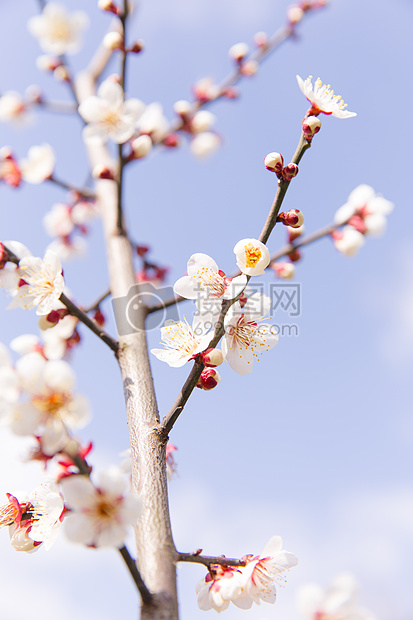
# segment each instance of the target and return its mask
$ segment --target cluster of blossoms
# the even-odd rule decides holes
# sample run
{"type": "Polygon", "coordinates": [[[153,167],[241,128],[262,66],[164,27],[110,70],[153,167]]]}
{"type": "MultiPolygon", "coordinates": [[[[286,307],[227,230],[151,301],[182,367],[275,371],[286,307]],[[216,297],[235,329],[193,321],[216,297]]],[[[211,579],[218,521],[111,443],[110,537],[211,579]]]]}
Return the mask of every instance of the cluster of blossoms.
{"type": "Polygon", "coordinates": [[[52,177],[55,165],[55,154],[49,143],[31,147],[26,158],[18,162],[11,151],[10,147],[6,146],[0,149],[0,180],[12,187],[18,187],[22,180],[31,184],[39,184],[52,177]]]}
{"type": "Polygon", "coordinates": [[[26,496],[15,496],[7,492],[8,503],[0,507],[0,526],[9,528],[11,546],[16,550],[31,553],[37,550],[43,544],[48,550],[58,536],[63,520],[65,532],[69,540],[93,547],[122,547],[131,526],[137,523],[142,511],[142,500],[138,496],[128,492],[128,479],[118,467],[112,466],[101,472],[95,485],[89,476],[70,472],[65,461],[61,461],[63,469],[58,481],[60,490],[55,483],[42,484],[26,496]]]}
{"type": "Polygon", "coordinates": [[[390,214],[394,208],[394,204],[384,198],[375,192],[373,188],[367,185],[360,185],[351,192],[346,203],[339,208],[334,217],[334,221],[337,226],[342,226],[341,229],[333,231],[332,236],[336,248],[342,253],[349,256],[355,255],[360,247],[364,244],[366,235],[379,236],[385,232],[387,224],[386,216],[390,214]]]}
{"type": "Polygon", "coordinates": [[[87,224],[99,215],[98,209],[94,200],[87,200],[76,195],[72,203],[57,203],[52,206],[51,210],[44,215],[43,220],[43,224],[46,231],[50,236],[56,239],[47,247],[58,255],[61,260],[66,260],[82,254],[85,250],[84,238],[77,234],[84,235],[88,233],[87,224]]]}
{"type": "Polygon", "coordinates": [[[242,609],[249,609],[254,603],[258,604],[262,601],[273,604],[276,599],[276,582],[285,582],[285,572],[297,565],[297,557],[293,554],[282,549],[282,539],[278,536],[273,536],[268,543],[260,556],[247,555],[242,558],[246,565],[238,567],[215,565],[209,567],[209,571],[205,578],[199,581],[196,588],[199,608],[204,611],[212,609],[221,612],[229,607],[230,602],[242,609]]]}
{"type": "Polygon", "coordinates": [[[328,588],[324,589],[317,584],[313,583],[308,584],[300,589],[298,595],[298,608],[304,620],[375,620],[375,616],[365,608],[359,605],[359,588],[354,576],[348,573],[343,573],[332,582],[328,588]]]}
{"type": "Polygon", "coordinates": [[[206,366],[198,386],[208,390],[220,381],[219,373],[212,369],[224,360],[239,374],[251,374],[254,359],[261,353],[274,347],[278,341],[278,334],[268,325],[261,322],[270,309],[271,302],[270,298],[260,293],[253,293],[247,297],[244,291],[249,277],[263,274],[270,262],[270,255],[267,247],[256,239],[245,239],[237,243],[234,250],[241,275],[234,278],[227,277],[212,258],[207,255],[199,253],[190,257],[187,267],[187,273],[174,284],[174,292],[185,298],[195,300],[197,310],[191,326],[187,321],[167,321],[161,331],[164,349],[152,349],[152,353],[159,359],[174,367],[180,367],[190,360],[198,360],[206,366]],[[234,301],[225,316],[224,323],[224,335],[221,353],[207,349],[212,337],[212,332],[219,318],[223,302],[234,301]]]}

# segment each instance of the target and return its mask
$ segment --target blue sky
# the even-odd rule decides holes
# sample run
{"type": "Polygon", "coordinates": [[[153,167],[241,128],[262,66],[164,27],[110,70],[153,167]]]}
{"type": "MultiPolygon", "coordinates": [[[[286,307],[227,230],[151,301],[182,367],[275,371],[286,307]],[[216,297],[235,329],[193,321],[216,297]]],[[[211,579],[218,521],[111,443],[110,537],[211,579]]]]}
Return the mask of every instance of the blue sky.
{"type": "MultiPolygon", "coordinates": [[[[263,64],[256,76],[242,82],[240,99],[215,104],[216,128],[223,137],[223,147],[206,163],[194,159],[185,146],[173,152],[161,152],[129,168],[126,175],[126,213],[134,239],[151,246],[151,259],[170,266],[170,284],[184,273],[189,256],[195,252],[209,253],[228,274],[235,268],[233,247],[240,238],[258,237],[275,192],[275,179],[261,163],[269,151],[280,151],[287,160],[295,150],[307,104],[297,86],[295,74],[319,76],[341,94],[357,117],[346,121],[326,117],[289,190],[284,207],[302,209],[308,233],[328,223],[358,183],[367,183],[396,205],[384,237],[367,241],[355,259],[339,255],[329,238],[305,249],[294,280],[301,285],[302,303],[298,337],[286,337],[255,366],[252,376],[238,376],[228,366],[222,367],[222,382],[215,391],[194,393],[170,438],[177,446],[178,475],[170,484],[172,520],[176,545],[182,552],[202,547],[206,553],[233,556],[259,552],[273,533],[283,535],[285,547],[299,556],[299,566],[292,571],[275,607],[264,605],[247,613],[234,608],[225,612],[227,619],[295,620],[295,590],[308,580],[327,584],[342,570],[352,570],[362,585],[364,603],[381,620],[411,620],[413,609],[411,596],[413,531],[411,372],[413,352],[413,286],[410,178],[410,115],[413,6],[411,0],[333,0],[328,7],[301,23],[297,41],[290,41],[263,64]]],[[[130,61],[128,95],[162,103],[169,119],[174,101],[190,97],[192,83],[206,75],[219,80],[229,72],[228,47],[241,40],[250,43],[257,30],[272,33],[283,21],[288,1],[185,0],[148,2],[141,1],[130,34],[145,40],[145,52],[130,61]]],[[[67,544],[62,537],[50,551],[28,556],[12,552],[5,531],[0,539],[2,583],[8,595],[0,600],[1,615],[11,620],[27,617],[29,601],[31,618],[50,617],[58,608],[61,617],[110,619],[121,609],[125,617],[135,614],[136,594],[114,551],[91,551],[67,544]]],[[[79,389],[92,403],[95,418],[81,434],[85,441],[93,438],[96,467],[119,462],[118,454],[128,446],[118,370],[105,346],[83,330],[85,343],[72,357],[79,389]]],[[[25,19],[37,12],[35,0],[0,1],[0,91],[23,89],[35,82],[54,98],[68,98],[64,87],[35,69],[38,44],[27,32],[25,19]]],[[[57,176],[81,184],[87,175],[79,119],[39,114],[26,132],[1,124],[0,140],[23,158],[31,145],[49,142],[57,152],[57,176]]],[[[40,222],[53,203],[64,200],[66,194],[53,186],[26,186],[14,191],[0,185],[1,238],[21,240],[40,256],[49,240],[40,222]]],[[[86,259],[65,264],[65,279],[76,301],[86,305],[108,286],[100,222],[93,224],[86,259]]],[[[4,431],[0,438],[1,492],[36,484],[40,470],[33,464],[16,465],[26,443],[4,431]]],[[[172,369],[153,358],[152,364],[161,414],[166,413],[185,379],[188,369],[172,369]]],[[[92,54],[110,19],[97,10],[95,1],[66,0],[66,7],[88,9],[92,23],[82,52],[73,57],[74,70],[80,69],[92,54]]],[[[194,587],[204,571],[195,565],[179,568],[180,598],[183,620],[205,617],[197,608],[194,587]]],[[[34,314],[4,310],[0,334],[5,344],[18,334],[37,330],[34,314]]],[[[272,253],[286,241],[281,226],[268,242],[272,253]]],[[[158,346],[159,330],[149,333],[150,346],[158,346]]],[[[189,301],[180,308],[189,318],[193,310],[189,301]]],[[[262,282],[267,286],[275,281],[267,274],[262,282]]],[[[286,319],[278,312],[277,323],[286,319]]]]}

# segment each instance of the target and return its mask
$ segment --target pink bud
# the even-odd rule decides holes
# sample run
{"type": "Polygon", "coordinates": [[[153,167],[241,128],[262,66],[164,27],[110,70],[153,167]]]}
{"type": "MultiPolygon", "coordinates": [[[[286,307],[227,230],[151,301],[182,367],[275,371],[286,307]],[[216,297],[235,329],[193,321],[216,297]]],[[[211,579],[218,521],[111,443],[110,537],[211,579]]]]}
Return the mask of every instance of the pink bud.
{"type": "Polygon", "coordinates": [[[249,52],[249,48],[247,44],[245,43],[237,43],[230,48],[229,53],[230,58],[239,63],[246,57],[249,52]]]}
{"type": "Polygon", "coordinates": [[[283,170],[283,178],[288,181],[289,181],[297,175],[299,170],[297,164],[293,163],[289,163],[283,170]]]}
{"type": "Polygon", "coordinates": [[[111,31],[106,34],[103,39],[103,44],[106,49],[111,50],[124,50],[124,39],[121,33],[116,31],[111,31]]]}
{"type": "Polygon", "coordinates": [[[95,178],[111,180],[115,179],[113,171],[107,166],[98,164],[94,168],[92,172],[92,176],[95,178]]]}
{"type": "Polygon", "coordinates": [[[223,355],[220,349],[210,348],[201,354],[201,360],[204,365],[208,367],[215,367],[220,365],[223,361],[223,355]]]}
{"type": "Polygon", "coordinates": [[[223,93],[224,96],[229,99],[235,99],[239,97],[239,92],[235,87],[231,86],[229,87],[227,87],[223,93]]]}
{"type": "Polygon", "coordinates": [[[178,146],[179,146],[179,138],[178,134],[174,133],[170,133],[172,134],[169,134],[164,138],[163,143],[164,145],[170,148],[174,148],[178,146]]]}
{"type": "Polygon", "coordinates": [[[289,243],[291,243],[296,239],[302,235],[304,231],[304,226],[302,226],[298,228],[288,227],[288,239],[289,243]]]}
{"type": "Polygon", "coordinates": [[[281,154],[276,152],[271,152],[265,157],[264,162],[266,168],[271,171],[278,173],[282,171],[284,160],[281,154]]]}
{"type": "Polygon", "coordinates": [[[256,74],[259,66],[258,62],[255,60],[251,59],[244,62],[241,66],[241,71],[242,75],[249,77],[256,74]]]}
{"type": "Polygon", "coordinates": [[[294,5],[287,9],[287,17],[290,23],[290,24],[294,25],[301,21],[304,15],[304,12],[302,8],[298,6],[294,5]]]}
{"type": "Polygon", "coordinates": [[[103,314],[100,309],[97,309],[94,314],[93,317],[93,318],[95,321],[99,326],[103,326],[104,325],[106,320],[104,315],[103,314]]]}
{"type": "Polygon", "coordinates": [[[288,254],[288,258],[289,258],[291,262],[296,262],[300,260],[301,258],[301,254],[299,250],[298,249],[294,249],[288,254]]]}
{"type": "Polygon", "coordinates": [[[110,0],[98,0],[98,8],[105,11],[111,12],[117,15],[119,14],[119,10],[117,6],[110,0]]]}
{"type": "Polygon", "coordinates": [[[238,300],[239,303],[241,307],[241,310],[244,307],[247,301],[247,296],[243,291],[240,296],[238,300]]]}
{"type": "Polygon", "coordinates": [[[207,391],[213,389],[219,383],[221,379],[219,373],[213,368],[205,368],[202,372],[197,384],[197,388],[198,387],[207,391]]]}
{"type": "Polygon", "coordinates": [[[261,48],[266,46],[268,42],[268,35],[264,32],[259,32],[254,35],[254,42],[256,46],[261,48]]]}
{"type": "Polygon", "coordinates": [[[274,270],[277,276],[284,279],[290,279],[294,276],[295,270],[295,265],[291,262],[275,262],[270,264],[274,270]]]}
{"type": "Polygon", "coordinates": [[[300,210],[296,209],[292,209],[291,211],[285,212],[280,213],[277,218],[277,221],[281,222],[285,225],[289,226],[293,228],[297,228],[301,227],[304,222],[304,218],[303,214],[300,210]]]}
{"type": "Polygon", "coordinates": [[[366,225],[364,220],[362,216],[355,214],[357,215],[354,215],[349,219],[347,223],[353,227],[358,231],[363,234],[367,233],[366,232],[366,225]]]}

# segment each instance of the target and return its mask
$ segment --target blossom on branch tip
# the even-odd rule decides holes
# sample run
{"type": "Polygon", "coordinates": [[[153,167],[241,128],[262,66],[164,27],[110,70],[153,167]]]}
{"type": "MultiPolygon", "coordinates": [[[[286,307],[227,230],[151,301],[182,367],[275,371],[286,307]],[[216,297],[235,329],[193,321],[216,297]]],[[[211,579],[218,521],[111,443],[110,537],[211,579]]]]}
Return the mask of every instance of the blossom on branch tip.
{"type": "Polygon", "coordinates": [[[215,368],[205,368],[202,372],[196,386],[197,387],[202,389],[208,391],[216,387],[221,380],[221,378],[218,372],[215,368]]]}
{"type": "Polygon", "coordinates": [[[65,521],[65,532],[70,540],[89,546],[96,547],[110,546],[122,548],[130,526],[135,525],[142,511],[142,501],[138,496],[127,493],[128,485],[127,479],[119,468],[112,466],[101,473],[95,487],[90,478],[84,475],[73,475],[63,478],[60,482],[65,504],[70,510],[65,521]]]}
{"type": "Polygon", "coordinates": [[[29,120],[29,117],[26,104],[20,94],[14,91],[6,91],[0,98],[0,122],[12,122],[19,125],[24,123],[29,120]]]}
{"type": "Polygon", "coordinates": [[[272,262],[270,266],[276,273],[277,277],[285,279],[290,279],[294,277],[295,271],[295,267],[294,263],[287,261],[283,262],[272,262]]]}
{"type": "Polygon", "coordinates": [[[336,249],[340,252],[348,256],[354,256],[365,242],[364,235],[353,227],[348,225],[339,230],[336,230],[331,233],[331,237],[333,238],[336,249]]]}
{"type": "Polygon", "coordinates": [[[51,177],[53,173],[55,165],[55,155],[53,149],[50,145],[45,143],[46,144],[31,147],[28,152],[27,158],[22,160],[20,164],[21,171],[24,181],[33,184],[39,184],[51,177]]]}
{"type": "Polygon", "coordinates": [[[237,43],[232,46],[229,50],[229,57],[235,61],[239,63],[240,62],[247,56],[249,52],[249,48],[247,44],[245,43],[237,43]]]}
{"type": "Polygon", "coordinates": [[[87,124],[83,131],[83,139],[88,144],[102,144],[111,139],[118,144],[122,144],[131,138],[137,131],[138,122],[145,110],[145,105],[140,100],[131,98],[124,100],[124,93],[121,85],[113,79],[107,78],[99,87],[96,95],[88,96],[80,105],[78,111],[87,124]]]}
{"type": "Polygon", "coordinates": [[[313,85],[311,81],[312,77],[311,75],[304,81],[298,74],[296,77],[300,89],[312,105],[310,115],[317,115],[321,113],[328,115],[332,115],[338,118],[349,118],[358,115],[345,109],[347,106],[339,95],[335,95],[330,85],[324,85],[319,77],[313,85]]]}
{"type": "Polygon", "coordinates": [[[265,157],[264,161],[265,167],[269,170],[277,173],[281,173],[283,168],[284,160],[281,154],[276,152],[271,152],[265,157]]]}
{"type": "Polygon", "coordinates": [[[281,222],[285,225],[292,228],[301,228],[304,222],[304,215],[300,210],[296,209],[291,209],[290,211],[286,212],[279,213],[277,217],[277,221],[281,222]]]}
{"type": "Polygon", "coordinates": [[[77,11],[73,13],[69,13],[64,5],[54,2],[46,3],[41,15],[31,17],[28,22],[28,28],[30,32],[38,41],[41,48],[45,53],[59,56],[67,53],[72,54],[77,52],[81,45],[81,37],[82,31],[86,29],[89,23],[88,15],[82,11],[77,11]]]}
{"type": "Polygon", "coordinates": [[[201,159],[207,158],[211,155],[218,149],[221,144],[221,139],[216,133],[209,131],[202,131],[194,136],[190,143],[190,149],[192,154],[197,157],[201,159]]]}
{"type": "Polygon", "coordinates": [[[222,567],[219,565],[210,566],[210,571],[206,576],[197,583],[196,590],[198,606],[203,611],[208,611],[211,609],[221,612],[228,608],[231,601],[233,601],[241,595],[242,591],[241,571],[235,567],[222,567]]]}
{"type": "Polygon", "coordinates": [[[350,194],[346,203],[337,210],[333,221],[338,225],[348,223],[356,228],[361,232],[375,236],[383,234],[386,228],[387,224],[386,216],[390,214],[394,208],[394,204],[384,198],[375,192],[373,188],[368,185],[363,184],[354,189],[350,194]],[[357,224],[357,219],[362,221],[363,227],[362,231],[357,224]]]}
{"type": "Polygon", "coordinates": [[[225,331],[221,347],[225,361],[229,363],[232,369],[242,375],[252,373],[254,359],[258,358],[258,354],[271,349],[278,343],[278,332],[269,324],[260,323],[263,318],[269,311],[271,307],[271,298],[257,292],[248,297],[245,305],[241,308],[240,304],[236,302],[231,306],[225,317],[224,323],[225,331]]]}
{"type": "Polygon", "coordinates": [[[242,273],[251,276],[257,276],[263,274],[270,261],[270,254],[268,249],[261,241],[254,239],[243,239],[236,244],[233,251],[236,255],[236,259],[237,265],[242,273]]]}
{"type": "Polygon", "coordinates": [[[165,361],[170,367],[180,367],[193,358],[197,354],[206,349],[210,341],[211,337],[208,333],[202,322],[195,317],[192,328],[185,319],[178,322],[171,320],[165,321],[164,325],[161,329],[161,337],[164,345],[164,349],[152,349],[151,353],[161,361],[165,361]]]}

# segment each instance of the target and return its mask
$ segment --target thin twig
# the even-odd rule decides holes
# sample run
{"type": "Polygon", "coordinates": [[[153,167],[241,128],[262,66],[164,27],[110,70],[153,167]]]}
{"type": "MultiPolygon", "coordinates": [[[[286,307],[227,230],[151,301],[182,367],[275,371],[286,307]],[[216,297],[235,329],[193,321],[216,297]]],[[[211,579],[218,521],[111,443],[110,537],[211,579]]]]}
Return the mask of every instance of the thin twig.
{"type": "Polygon", "coordinates": [[[148,604],[152,603],[153,599],[153,596],[146,586],[134,561],[129,552],[125,546],[124,546],[119,549],[119,551],[138,589],[142,599],[143,603],[148,604]]]}
{"type": "Polygon", "coordinates": [[[95,199],[95,193],[87,188],[82,187],[78,187],[56,178],[55,176],[50,176],[47,180],[61,187],[66,190],[73,191],[86,198],[95,199]]]}
{"type": "Polygon", "coordinates": [[[196,552],[192,553],[178,553],[177,562],[184,562],[199,563],[204,565],[207,567],[211,565],[232,566],[241,567],[246,565],[246,561],[234,558],[227,558],[224,556],[206,556],[200,555],[200,552],[196,552]]]}
{"type": "Polygon", "coordinates": [[[109,290],[108,290],[97,299],[97,301],[90,305],[82,309],[86,313],[88,313],[98,309],[101,303],[111,295],[111,291],[109,290]]]}
{"type": "Polygon", "coordinates": [[[117,341],[107,334],[96,322],[89,318],[87,314],[79,308],[72,302],[63,294],[62,294],[59,299],[67,308],[70,314],[76,317],[81,322],[84,324],[114,351],[116,355],[119,345],[117,341]]]}
{"type": "MultiPolygon", "coordinates": [[[[123,191],[123,176],[125,161],[123,154],[123,144],[118,144],[118,171],[117,189],[118,187],[117,196],[117,227],[121,234],[125,234],[123,215],[122,193],[123,191]]],[[[128,0],[123,0],[123,11],[121,16],[120,14],[120,20],[122,25],[124,46],[121,52],[122,59],[121,64],[120,84],[125,95],[126,75],[126,62],[127,58],[126,43],[126,24],[128,16],[129,7],[128,0]]]]}
{"type": "Polygon", "coordinates": [[[77,112],[77,108],[76,104],[70,102],[62,101],[47,100],[41,99],[42,100],[33,102],[33,105],[37,105],[39,107],[51,112],[66,114],[73,114],[77,112]]]}

